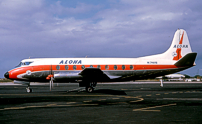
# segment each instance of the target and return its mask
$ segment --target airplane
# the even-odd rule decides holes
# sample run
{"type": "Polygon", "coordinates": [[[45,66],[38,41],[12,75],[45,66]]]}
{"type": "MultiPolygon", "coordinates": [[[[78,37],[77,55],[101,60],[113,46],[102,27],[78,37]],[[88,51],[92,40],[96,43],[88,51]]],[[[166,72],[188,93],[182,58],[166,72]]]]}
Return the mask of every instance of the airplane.
{"type": "Polygon", "coordinates": [[[169,81],[183,81],[185,77],[185,75],[179,74],[170,74],[168,75],[161,76],[159,77],[155,77],[158,79],[167,79],[169,81]]]}
{"type": "MultiPolygon", "coordinates": [[[[175,33],[171,45],[168,50],[163,53],[154,55],[136,58],[46,58],[26,59],[22,60],[18,66],[5,73],[4,76],[9,79],[14,80],[14,83],[27,85],[27,92],[29,93],[33,91],[30,88],[30,82],[50,82],[50,91],[53,85],[53,82],[61,83],[68,82],[74,82],[79,83],[79,87],[85,87],[87,92],[93,92],[96,86],[97,82],[119,82],[135,80],[147,79],[151,79],[156,77],[174,73],[184,70],[196,65],[195,60],[198,53],[192,52],[191,48],[186,31],[182,29],[178,29],[175,33]]],[[[163,83],[161,81],[161,86],[163,83]]]]}
{"type": "Polygon", "coordinates": [[[176,79],[176,78],[180,79],[178,78],[185,78],[185,76],[181,74],[168,74],[170,75],[165,75],[165,77],[170,78],[176,79]]]}

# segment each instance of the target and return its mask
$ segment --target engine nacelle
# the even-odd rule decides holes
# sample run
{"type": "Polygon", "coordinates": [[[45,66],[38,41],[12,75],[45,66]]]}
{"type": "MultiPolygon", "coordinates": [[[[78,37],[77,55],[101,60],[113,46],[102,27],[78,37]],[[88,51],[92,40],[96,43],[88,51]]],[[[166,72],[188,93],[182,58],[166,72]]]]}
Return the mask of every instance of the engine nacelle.
{"type": "Polygon", "coordinates": [[[83,77],[80,75],[72,73],[74,74],[69,74],[57,73],[59,74],[54,74],[54,79],[57,79],[55,80],[60,79],[80,79],[83,77]]]}

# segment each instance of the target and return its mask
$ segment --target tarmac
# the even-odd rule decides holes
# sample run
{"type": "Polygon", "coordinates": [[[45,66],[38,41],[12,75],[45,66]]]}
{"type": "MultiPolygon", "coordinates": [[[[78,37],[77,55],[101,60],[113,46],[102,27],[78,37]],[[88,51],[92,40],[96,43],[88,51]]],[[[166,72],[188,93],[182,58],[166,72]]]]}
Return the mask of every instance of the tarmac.
{"type": "Polygon", "coordinates": [[[0,124],[14,124],[30,123],[35,124],[46,123],[53,124],[57,123],[80,124],[86,123],[95,124],[95,123],[102,124],[106,123],[109,124],[113,123],[120,124],[163,124],[167,123],[172,124],[178,123],[195,124],[202,124],[202,82],[164,82],[164,87],[160,87],[160,82],[124,82],[119,83],[99,83],[93,93],[87,93],[84,88],[78,86],[78,84],[74,83],[55,84],[52,90],[50,91],[48,83],[38,84],[40,83],[31,83],[32,93],[26,93],[26,85],[16,85],[12,83],[0,83],[0,124]]]}

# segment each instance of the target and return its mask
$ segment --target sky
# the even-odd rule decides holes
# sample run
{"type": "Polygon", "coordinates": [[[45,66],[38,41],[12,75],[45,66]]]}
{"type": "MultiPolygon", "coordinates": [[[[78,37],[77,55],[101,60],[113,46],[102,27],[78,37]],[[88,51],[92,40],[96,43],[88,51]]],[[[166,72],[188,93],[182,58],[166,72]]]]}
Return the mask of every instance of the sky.
{"type": "Polygon", "coordinates": [[[99,57],[132,58],[162,53],[166,51],[170,46],[175,32],[178,28],[186,30],[193,51],[198,53],[196,60],[197,65],[179,73],[193,76],[197,74],[202,75],[202,24],[202,1],[198,0],[116,0],[36,0],[0,0],[0,51],[1,55],[0,64],[0,78],[3,78],[4,73],[13,68],[20,63],[21,60],[28,58],[49,58],[72,57],[99,57]]]}

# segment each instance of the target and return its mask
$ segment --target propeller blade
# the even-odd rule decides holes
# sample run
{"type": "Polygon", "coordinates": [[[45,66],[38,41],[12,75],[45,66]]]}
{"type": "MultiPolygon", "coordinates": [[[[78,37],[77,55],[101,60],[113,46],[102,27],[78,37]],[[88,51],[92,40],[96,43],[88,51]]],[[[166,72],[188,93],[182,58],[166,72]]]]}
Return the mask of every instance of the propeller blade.
{"type": "Polygon", "coordinates": [[[50,80],[50,92],[52,90],[53,86],[53,77],[52,64],[51,66],[51,73],[50,77],[51,75],[50,80]]]}
{"type": "Polygon", "coordinates": [[[52,87],[51,85],[52,85],[51,80],[50,79],[50,92],[52,87]]]}
{"type": "MultiPolygon", "coordinates": [[[[51,82],[52,84],[51,85],[53,89],[53,77],[51,77],[51,82]]],[[[53,76],[53,75],[52,74],[52,76],[53,76]]]]}

